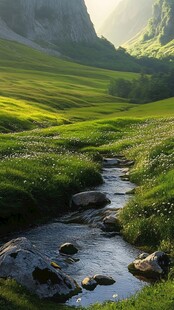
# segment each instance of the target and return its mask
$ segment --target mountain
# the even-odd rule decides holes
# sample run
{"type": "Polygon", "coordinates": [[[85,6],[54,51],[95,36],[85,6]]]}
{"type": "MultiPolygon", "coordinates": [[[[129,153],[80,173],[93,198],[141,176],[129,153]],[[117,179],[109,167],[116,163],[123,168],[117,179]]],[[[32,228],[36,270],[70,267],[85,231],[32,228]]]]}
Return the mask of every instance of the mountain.
{"type": "Polygon", "coordinates": [[[155,0],[122,0],[116,7],[115,9],[109,17],[105,22],[99,31],[100,35],[101,34],[111,41],[115,46],[119,46],[123,44],[127,41],[131,39],[145,27],[149,18],[152,16],[152,6],[155,0]]]}
{"type": "Polygon", "coordinates": [[[13,41],[27,45],[53,55],[65,57],[80,63],[106,68],[127,71],[140,71],[140,65],[136,63],[135,59],[129,55],[119,51],[117,52],[112,44],[106,40],[98,38],[95,31],[86,7],[84,0],[4,0],[0,0],[0,38],[13,41]]]}
{"type": "Polygon", "coordinates": [[[80,42],[90,43],[94,42],[97,38],[93,25],[87,12],[85,4],[83,0],[5,0],[0,0],[0,38],[17,41],[32,46],[40,46],[45,48],[49,48],[53,50],[58,50],[59,45],[63,43],[80,42]]]}
{"type": "Polygon", "coordinates": [[[153,13],[152,17],[149,21],[147,26],[141,34],[136,38],[128,43],[128,49],[132,54],[137,55],[144,55],[158,57],[164,57],[164,56],[168,57],[174,56],[174,0],[156,0],[153,9],[153,13]]]}

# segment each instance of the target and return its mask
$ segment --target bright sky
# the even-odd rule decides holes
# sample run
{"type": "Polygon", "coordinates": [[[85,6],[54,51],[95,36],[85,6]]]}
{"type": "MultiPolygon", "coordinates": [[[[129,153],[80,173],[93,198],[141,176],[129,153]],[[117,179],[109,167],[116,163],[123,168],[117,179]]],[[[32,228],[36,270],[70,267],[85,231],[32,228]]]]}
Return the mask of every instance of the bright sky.
{"type": "Polygon", "coordinates": [[[99,29],[105,20],[116,6],[116,4],[121,0],[85,0],[86,5],[92,21],[95,27],[96,31],[99,29]]]}

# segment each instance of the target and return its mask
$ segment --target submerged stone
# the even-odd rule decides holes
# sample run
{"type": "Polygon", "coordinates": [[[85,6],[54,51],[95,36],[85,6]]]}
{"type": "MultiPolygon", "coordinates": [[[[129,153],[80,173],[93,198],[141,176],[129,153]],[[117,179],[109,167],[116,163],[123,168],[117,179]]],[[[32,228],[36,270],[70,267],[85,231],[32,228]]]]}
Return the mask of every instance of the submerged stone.
{"type": "Polygon", "coordinates": [[[82,284],[81,282],[83,288],[87,290],[92,291],[95,289],[98,284],[97,283],[94,279],[93,277],[86,277],[82,282],[82,284]]]}
{"type": "Polygon", "coordinates": [[[116,166],[120,164],[120,160],[116,158],[104,158],[103,161],[103,166],[106,167],[111,167],[116,166]]]}
{"type": "Polygon", "coordinates": [[[119,220],[116,216],[110,215],[108,216],[107,216],[103,219],[103,223],[102,230],[108,232],[120,232],[121,230],[121,225],[119,220]]]}
{"type": "Polygon", "coordinates": [[[66,244],[62,244],[59,249],[59,252],[63,254],[69,255],[73,255],[77,253],[78,251],[78,250],[73,244],[69,243],[64,243],[66,244]]]}

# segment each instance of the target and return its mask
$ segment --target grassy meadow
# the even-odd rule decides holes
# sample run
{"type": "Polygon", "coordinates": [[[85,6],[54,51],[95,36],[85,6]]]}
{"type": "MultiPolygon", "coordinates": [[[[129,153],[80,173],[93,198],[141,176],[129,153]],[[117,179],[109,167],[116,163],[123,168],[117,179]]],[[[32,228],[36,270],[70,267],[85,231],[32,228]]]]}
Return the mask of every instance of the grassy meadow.
{"type": "MultiPolygon", "coordinates": [[[[117,72],[84,66],[46,55],[16,43],[1,40],[0,45],[0,86],[0,226],[0,233],[5,234],[28,226],[55,216],[69,209],[69,201],[72,194],[85,188],[89,188],[102,182],[100,174],[101,166],[101,159],[103,155],[114,156],[121,154],[136,162],[130,171],[130,179],[137,184],[135,194],[119,216],[124,228],[122,232],[125,239],[138,246],[150,250],[161,249],[174,256],[174,122],[174,98],[147,104],[131,104],[120,98],[116,98],[108,95],[107,90],[109,82],[112,78],[121,77],[133,80],[137,75],[133,73],[117,72]]],[[[173,309],[173,280],[146,288],[136,296],[122,302],[92,306],[93,310],[136,309],[173,309]]],[[[13,281],[0,280],[0,309],[68,309],[51,303],[44,303],[28,293],[13,281]]]]}

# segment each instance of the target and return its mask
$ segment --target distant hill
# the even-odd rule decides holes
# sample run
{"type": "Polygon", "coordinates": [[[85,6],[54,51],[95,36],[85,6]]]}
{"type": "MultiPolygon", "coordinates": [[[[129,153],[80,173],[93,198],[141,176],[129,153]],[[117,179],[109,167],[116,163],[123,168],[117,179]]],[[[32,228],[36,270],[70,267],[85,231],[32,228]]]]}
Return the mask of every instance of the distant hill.
{"type": "Polygon", "coordinates": [[[124,44],[126,42],[131,39],[141,31],[147,24],[148,19],[152,16],[152,6],[155,0],[122,0],[116,7],[115,9],[109,17],[105,22],[99,31],[99,33],[106,37],[109,40],[117,47],[124,44]]]}
{"type": "Polygon", "coordinates": [[[149,21],[148,24],[142,33],[133,40],[128,42],[127,46],[129,51],[133,54],[138,56],[143,55],[158,57],[169,57],[174,56],[174,0],[156,0],[153,9],[153,13],[152,17],[149,21]]]}

